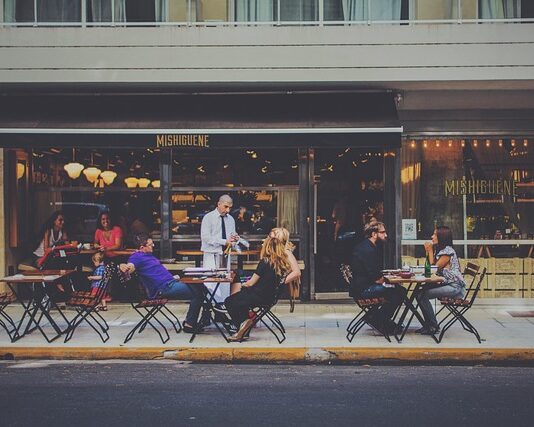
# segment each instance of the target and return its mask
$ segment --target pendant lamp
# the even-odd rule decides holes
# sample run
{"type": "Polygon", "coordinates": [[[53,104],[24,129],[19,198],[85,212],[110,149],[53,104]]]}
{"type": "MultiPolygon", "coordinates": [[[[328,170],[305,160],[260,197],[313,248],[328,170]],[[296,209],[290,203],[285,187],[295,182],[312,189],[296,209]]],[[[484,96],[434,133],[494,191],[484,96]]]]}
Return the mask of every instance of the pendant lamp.
{"type": "Polygon", "coordinates": [[[138,180],[138,184],[140,188],[147,188],[151,181],[147,178],[141,178],[139,179],[138,180]]]}
{"type": "Polygon", "coordinates": [[[129,177],[124,180],[124,181],[128,188],[133,188],[137,187],[138,183],[138,179],[135,177],[129,177]]]}
{"type": "MultiPolygon", "coordinates": [[[[87,180],[91,183],[95,183],[99,176],[101,172],[101,170],[94,166],[91,166],[83,170],[83,172],[87,180]]],[[[91,153],[91,164],[94,164],[93,153],[91,153]]]]}
{"type": "Polygon", "coordinates": [[[67,173],[70,178],[73,179],[77,179],[80,175],[83,169],[84,169],[84,165],[79,163],[75,161],[75,150],[73,147],[73,161],[65,165],[64,164],[64,169],[67,173]]]}

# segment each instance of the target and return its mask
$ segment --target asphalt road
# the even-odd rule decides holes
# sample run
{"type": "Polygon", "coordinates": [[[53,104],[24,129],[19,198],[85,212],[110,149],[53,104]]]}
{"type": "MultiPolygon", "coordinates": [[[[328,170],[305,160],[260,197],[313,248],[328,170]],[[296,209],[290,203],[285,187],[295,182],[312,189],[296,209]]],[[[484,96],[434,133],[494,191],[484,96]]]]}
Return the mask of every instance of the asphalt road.
{"type": "Polygon", "coordinates": [[[505,367],[345,366],[247,365],[207,365],[166,361],[144,362],[35,362],[0,362],[0,426],[84,426],[88,425],[111,426],[276,426],[295,425],[318,426],[480,426],[534,426],[534,368],[505,367]]]}

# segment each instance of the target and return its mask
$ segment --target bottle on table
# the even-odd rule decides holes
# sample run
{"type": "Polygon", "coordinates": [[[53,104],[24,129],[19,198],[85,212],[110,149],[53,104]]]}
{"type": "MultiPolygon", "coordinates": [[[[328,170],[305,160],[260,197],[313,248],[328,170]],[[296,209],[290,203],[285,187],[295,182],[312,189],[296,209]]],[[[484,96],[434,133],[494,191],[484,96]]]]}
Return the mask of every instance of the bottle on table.
{"type": "Polygon", "coordinates": [[[429,255],[427,252],[426,256],[424,268],[424,276],[427,278],[431,277],[431,264],[429,259],[429,255]]]}

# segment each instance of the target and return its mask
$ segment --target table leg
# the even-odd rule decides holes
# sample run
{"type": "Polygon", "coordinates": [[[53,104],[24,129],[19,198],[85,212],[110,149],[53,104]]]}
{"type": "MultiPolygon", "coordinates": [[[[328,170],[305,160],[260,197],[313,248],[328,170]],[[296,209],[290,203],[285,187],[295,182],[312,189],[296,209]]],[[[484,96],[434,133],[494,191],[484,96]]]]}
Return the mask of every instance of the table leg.
{"type": "MultiPolygon", "coordinates": [[[[400,337],[395,333],[395,337],[399,343],[402,341],[405,335],[409,328],[414,316],[415,316],[420,323],[424,326],[425,321],[421,314],[418,311],[418,305],[414,305],[415,298],[420,291],[422,287],[422,285],[418,283],[415,287],[410,297],[406,296],[405,301],[404,299],[405,308],[397,324],[402,324],[410,310],[411,314],[404,328],[400,337]]],[[[414,283],[410,283],[410,284],[407,288],[407,295],[412,287],[414,283]]],[[[438,342],[435,335],[431,335],[434,340],[438,342]]]]}

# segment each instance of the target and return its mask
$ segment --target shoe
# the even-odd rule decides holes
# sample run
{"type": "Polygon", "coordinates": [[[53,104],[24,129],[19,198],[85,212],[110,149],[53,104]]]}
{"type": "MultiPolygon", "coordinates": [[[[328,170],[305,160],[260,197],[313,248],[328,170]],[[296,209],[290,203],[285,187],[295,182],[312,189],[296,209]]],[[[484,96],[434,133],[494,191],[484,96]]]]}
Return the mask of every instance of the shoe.
{"type": "Polygon", "coordinates": [[[191,333],[189,334],[198,333],[196,334],[203,332],[203,328],[202,325],[197,324],[197,326],[191,326],[184,323],[183,326],[183,331],[186,333],[191,333]]]}
{"type": "Polygon", "coordinates": [[[241,325],[237,333],[229,337],[228,340],[234,342],[239,341],[243,341],[247,336],[248,338],[248,333],[252,324],[253,324],[253,320],[251,319],[246,319],[241,325]]]}
{"type": "Polygon", "coordinates": [[[219,313],[229,314],[228,313],[228,312],[224,304],[225,303],[217,303],[213,306],[213,310],[219,313]]]}
{"type": "Polygon", "coordinates": [[[439,326],[438,328],[434,327],[431,327],[425,326],[415,331],[417,334],[426,335],[434,335],[440,331],[439,326]]]}
{"type": "Polygon", "coordinates": [[[421,335],[434,335],[440,332],[440,329],[435,327],[431,327],[426,330],[422,332],[421,331],[421,335]]]}

